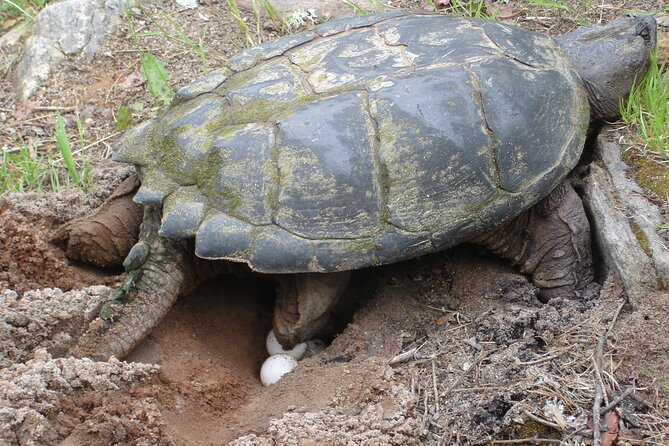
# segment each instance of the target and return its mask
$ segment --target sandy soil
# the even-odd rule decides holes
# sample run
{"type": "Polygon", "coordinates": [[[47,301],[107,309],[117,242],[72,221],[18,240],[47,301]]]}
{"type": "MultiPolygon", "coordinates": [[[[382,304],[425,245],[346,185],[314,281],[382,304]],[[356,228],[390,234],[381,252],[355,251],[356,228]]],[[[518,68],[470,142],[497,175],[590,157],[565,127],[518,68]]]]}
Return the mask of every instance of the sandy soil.
{"type": "MultiPolygon", "coordinates": [[[[73,190],[58,193],[8,194],[0,197],[0,445],[206,444],[263,445],[445,445],[498,444],[507,439],[519,444],[590,444],[592,409],[597,374],[593,363],[600,339],[604,345],[600,374],[609,401],[633,386],[636,390],[606,420],[605,445],[669,444],[669,293],[649,293],[634,313],[625,305],[623,288],[615,277],[603,277],[600,298],[586,302],[555,300],[543,305],[537,300],[535,287],[507,264],[474,247],[466,246],[400,264],[359,272],[352,292],[360,303],[349,323],[324,351],[304,361],[279,384],[264,388],[257,377],[265,357],[264,340],[270,327],[274,295],[271,277],[219,277],[179,300],[167,317],[124,361],[98,362],[67,357],[66,353],[111,293],[120,271],[95,269],[68,261],[51,239],[56,227],[97,207],[128,174],[128,170],[103,159],[114,136],[95,145],[95,191],[88,196],[73,190]]],[[[15,143],[34,141],[44,153],[55,150],[51,138],[54,107],[61,109],[71,134],[76,134],[75,111],[85,120],[86,137],[92,142],[114,135],[116,108],[143,102],[132,116],[137,123],[154,113],[138,70],[137,48],[123,26],[98,57],[67,59],[29,104],[16,104],[10,84],[11,58],[0,84],[1,136],[15,143]]],[[[209,31],[206,47],[211,67],[217,65],[244,44],[222,2],[210,0],[194,11],[179,12],[168,2],[148,3],[149,12],[156,17],[169,13],[191,37],[200,34],[205,23],[209,31]]],[[[202,67],[195,52],[159,36],[142,40],[142,48],[154,50],[165,62],[175,88],[202,73],[202,67]]],[[[562,33],[578,24],[554,13],[527,10],[511,18],[524,26],[562,33]]],[[[618,8],[590,8],[582,14],[588,18],[616,16],[618,8]]],[[[657,8],[661,1],[626,2],[625,8],[657,8]]],[[[261,28],[265,39],[278,33],[267,20],[261,28]]],[[[137,21],[154,30],[143,11],[133,10],[137,21]]],[[[424,3],[407,1],[402,6],[420,8],[424,3]]]]}

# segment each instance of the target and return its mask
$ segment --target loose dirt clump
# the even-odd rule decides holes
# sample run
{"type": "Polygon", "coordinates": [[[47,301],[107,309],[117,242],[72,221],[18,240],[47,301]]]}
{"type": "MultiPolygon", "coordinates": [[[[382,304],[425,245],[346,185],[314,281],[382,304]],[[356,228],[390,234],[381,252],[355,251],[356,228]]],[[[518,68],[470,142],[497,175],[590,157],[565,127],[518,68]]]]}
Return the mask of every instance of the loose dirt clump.
{"type": "Polygon", "coordinates": [[[65,358],[53,359],[44,349],[38,349],[31,360],[0,370],[0,405],[3,409],[0,413],[0,440],[5,444],[62,444],[66,445],[151,444],[164,444],[165,437],[157,402],[149,390],[158,385],[157,366],[130,364],[113,359],[108,362],[96,362],[86,359],[65,358]]]}
{"type": "Polygon", "coordinates": [[[96,286],[88,288],[64,292],[57,288],[27,291],[21,298],[11,289],[0,292],[0,368],[6,367],[28,360],[37,348],[44,348],[55,356],[62,356],[69,350],[90,321],[96,317],[101,306],[111,296],[111,289],[104,286],[96,286]]]}

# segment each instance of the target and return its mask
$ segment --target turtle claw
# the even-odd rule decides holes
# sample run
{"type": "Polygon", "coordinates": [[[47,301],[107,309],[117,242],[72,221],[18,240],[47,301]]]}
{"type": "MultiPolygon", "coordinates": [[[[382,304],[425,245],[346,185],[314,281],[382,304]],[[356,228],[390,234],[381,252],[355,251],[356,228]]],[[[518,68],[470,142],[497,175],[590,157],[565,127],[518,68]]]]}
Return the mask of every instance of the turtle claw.
{"type": "Polygon", "coordinates": [[[99,315],[101,319],[106,320],[113,321],[116,313],[118,313],[114,307],[122,306],[127,302],[129,293],[135,286],[137,282],[142,276],[142,269],[134,269],[126,274],[125,278],[114,292],[112,298],[105,303],[100,311],[99,315]]]}
{"type": "Polygon", "coordinates": [[[126,272],[134,271],[141,267],[146,261],[150,253],[150,248],[148,244],[143,241],[139,241],[132,247],[128,254],[123,262],[123,266],[126,272]]]}

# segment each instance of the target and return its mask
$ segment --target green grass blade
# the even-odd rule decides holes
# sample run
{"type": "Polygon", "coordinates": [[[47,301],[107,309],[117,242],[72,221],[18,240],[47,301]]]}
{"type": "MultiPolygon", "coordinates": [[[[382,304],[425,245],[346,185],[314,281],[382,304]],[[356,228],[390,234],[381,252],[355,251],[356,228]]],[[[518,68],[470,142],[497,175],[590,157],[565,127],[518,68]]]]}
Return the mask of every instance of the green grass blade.
{"type": "Polygon", "coordinates": [[[56,117],[56,128],[55,135],[57,144],[64,161],[67,169],[76,185],[80,187],[82,186],[72,154],[71,149],[64,126],[61,115],[58,113],[56,117]]]}
{"type": "Polygon", "coordinates": [[[352,0],[344,0],[344,3],[352,8],[358,13],[362,15],[366,15],[370,13],[363,8],[359,5],[359,4],[352,0]]]}

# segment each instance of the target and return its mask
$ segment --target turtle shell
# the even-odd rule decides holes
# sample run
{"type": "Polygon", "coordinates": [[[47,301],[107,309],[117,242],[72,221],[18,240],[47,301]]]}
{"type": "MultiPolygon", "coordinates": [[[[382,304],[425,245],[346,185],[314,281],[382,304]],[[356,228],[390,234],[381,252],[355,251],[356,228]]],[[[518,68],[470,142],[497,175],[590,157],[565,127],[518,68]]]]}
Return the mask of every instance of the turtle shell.
{"type": "Polygon", "coordinates": [[[330,272],[388,263],[451,247],[518,215],[550,192],[577,163],[584,144],[589,118],[588,101],[579,77],[558,45],[550,37],[495,22],[432,14],[396,13],[339,20],[244,51],[230,59],[228,66],[181,88],[164,116],[129,131],[116,146],[114,159],[140,165],[144,181],[134,200],[142,204],[163,206],[161,235],[176,238],[194,237],[197,256],[246,262],[255,270],[273,273],[330,272]]]}

